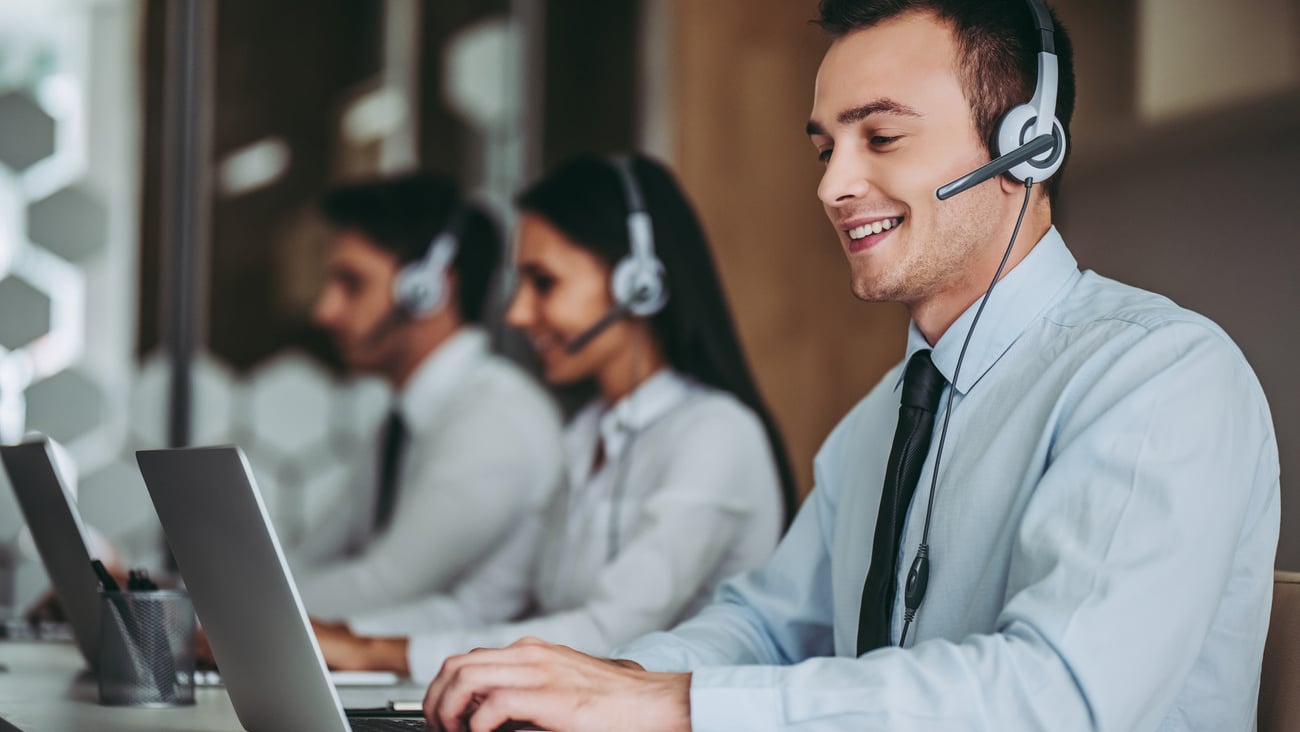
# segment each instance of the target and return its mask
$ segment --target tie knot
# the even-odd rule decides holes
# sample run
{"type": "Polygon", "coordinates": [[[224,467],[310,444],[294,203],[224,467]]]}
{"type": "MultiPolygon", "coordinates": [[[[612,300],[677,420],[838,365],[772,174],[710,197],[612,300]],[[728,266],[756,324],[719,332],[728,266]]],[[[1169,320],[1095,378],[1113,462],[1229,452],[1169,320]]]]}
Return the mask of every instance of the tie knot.
{"type": "Polygon", "coordinates": [[[943,389],[947,383],[945,378],[932,361],[930,349],[916,351],[909,361],[906,368],[903,382],[901,406],[917,408],[933,413],[937,411],[943,389]]]}

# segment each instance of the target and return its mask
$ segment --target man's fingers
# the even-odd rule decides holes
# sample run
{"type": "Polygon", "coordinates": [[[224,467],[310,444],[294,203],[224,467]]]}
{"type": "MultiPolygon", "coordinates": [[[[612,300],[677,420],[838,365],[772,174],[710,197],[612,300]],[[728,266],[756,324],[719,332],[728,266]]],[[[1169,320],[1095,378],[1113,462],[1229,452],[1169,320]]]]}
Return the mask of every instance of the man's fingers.
{"type": "Polygon", "coordinates": [[[532,689],[512,689],[496,690],[480,700],[477,707],[468,719],[470,732],[493,732],[504,727],[508,729],[542,729],[561,728],[565,726],[558,721],[556,713],[558,704],[554,694],[532,689]]]}
{"type": "Polygon", "coordinates": [[[534,665],[542,662],[549,657],[554,647],[534,638],[524,638],[505,648],[479,648],[469,653],[452,656],[446,659],[438,675],[431,683],[427,690],[422,706],[426,719],[437,728],[439,703],[444,696],[449,685],[462,669],[476,665],[509,665],[513,666],[534,665]]]}
{"type": "Polygon", "coordinates": [[[441,697],[444,689],[459,669],[468,663],[474,663],[470,653],[455,655],[445,659],[439,673],[431,683],[426,693],[423,706],[426,719],[432,724],[434,719],[434,710],[438,701],[441,697]]]}
{"type": "Polygon", "coordinates": [[[472,664],[462,666],[453,673],[438,699],[434,700],[433,716],[429,716],[426,697],[426,717],[431,724],[439,724],[445,729],[459,729],[461,721],[471,709],[475,702],[482,703],[483,699],[497,693],[534,689],[545,683],[546,673],[541,668],[525,665],[472,664]]]}

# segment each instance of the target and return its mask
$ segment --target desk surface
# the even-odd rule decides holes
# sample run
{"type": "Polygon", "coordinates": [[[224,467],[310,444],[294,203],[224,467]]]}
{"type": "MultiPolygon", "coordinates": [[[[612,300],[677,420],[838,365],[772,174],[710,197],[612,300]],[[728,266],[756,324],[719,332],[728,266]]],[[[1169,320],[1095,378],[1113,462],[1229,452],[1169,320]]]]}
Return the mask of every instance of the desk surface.
{"type": "MultiPolygon", "coordinates": [[[[66,732],[84,730],[115,732],[162,730],[182,732],[236,732],[242,730],[224,688],[200,687],[195,690],[195,706],[171,709],[139,709],[108,707],[98,705],[98,689],[94,678],[85,672],[83,660],[73,644],[46,641],[26,642],[0,641],[0,665],[8,669],[0,672],[0,719],[24,732],[66,732]]],[[[384,706],[389,699],[420,699],[423,695],[424,687],[400,687],[339,689],[344,703],[348,707],[384,706]]]]}

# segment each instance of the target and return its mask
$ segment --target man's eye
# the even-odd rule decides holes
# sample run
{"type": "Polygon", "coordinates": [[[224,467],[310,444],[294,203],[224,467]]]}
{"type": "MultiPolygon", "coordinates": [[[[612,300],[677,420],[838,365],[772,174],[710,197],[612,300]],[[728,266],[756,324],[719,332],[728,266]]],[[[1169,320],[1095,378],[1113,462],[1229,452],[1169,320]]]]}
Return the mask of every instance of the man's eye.
{"type": "Polygon", "coordinates": [[[532,278],[533,288],[540,294],[545,294],[551,291],[555,285],[555,279],[548,276],[536,276],[532,278]]]}
{"type": "Polygon", "coordinates": [[[825,150],[819,151],[818,156],[818,160],[823,164],[827,164],[831,157],[832,151],[830,148],[825,150]]]}
{"type": "Polygon", "coordinates": [[[345,273],[336,276],[335,280],[346,295],[351,296],[357,295],[362,289],[363,284],[359,277],[345,273]]]}
{"type": "Polygon", "coordinates": [[[874,146],[886,146],[898,140],[900,136],[889,136],[875,135],[870,138],[871,144],[874,146]]]}

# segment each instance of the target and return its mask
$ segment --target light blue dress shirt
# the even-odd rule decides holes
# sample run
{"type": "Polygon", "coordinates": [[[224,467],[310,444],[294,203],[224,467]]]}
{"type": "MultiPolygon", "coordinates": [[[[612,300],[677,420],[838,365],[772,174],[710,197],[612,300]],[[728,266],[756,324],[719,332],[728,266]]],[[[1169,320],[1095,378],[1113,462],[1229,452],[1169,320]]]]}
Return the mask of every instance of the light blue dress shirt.
{"type": "MultiPolygon", "coordinates": [[[[1168,730],[1242,731],[1253,729],[1279,525],[1279,464],[1271,418],[1261,388],[1241,353],[1217,325],[1160,297],[1080,270],[1053,228],[993,292],[962,367],[932,515],[930,588],[904,650],[889,647],[854,657],[860,597],[869,562],[885,467],[897,418],[902,367],[894,368],[836,427],[814,460],[816,486],[769,563],[724,585],[713,604],[672,631],[645,637],[615,652],[652,670],[693,671],[690,704],[694,732],[721,730],[1168,730]]],[[[903,583],[921,534],[938,440],[936,436],[905,524],[892,631],[895,643],[901,630],[903,583]]],[[[933,360],[949,381],[975,309],[972,305],[934,346],[933,360]]],[[[913,325],[906,355],[929,346],[913,325]]]]}

